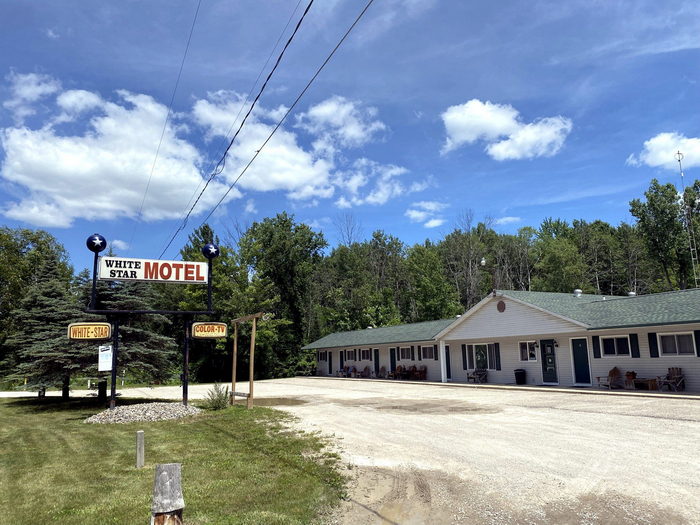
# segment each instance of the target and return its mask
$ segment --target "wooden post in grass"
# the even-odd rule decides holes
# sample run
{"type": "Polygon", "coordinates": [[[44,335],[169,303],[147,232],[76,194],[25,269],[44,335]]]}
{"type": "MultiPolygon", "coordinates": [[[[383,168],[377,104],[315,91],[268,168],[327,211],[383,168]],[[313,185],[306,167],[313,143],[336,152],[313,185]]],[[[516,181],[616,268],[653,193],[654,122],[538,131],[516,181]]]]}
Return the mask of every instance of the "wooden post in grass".
{"type": "Polygon", "coordinates": [[[234,361],[233,367],[232,388],[231,398],[233,403],[235,400],[235,391],[237,348],[237,328],[238,324],[247,321],[252,320],[252,328],[250,349],[249,362],[249,392],[247,398],[247,409],[253,408],[254,373],[254,353],[256,330],[256,322],[259,317],[266,321],[269,317],[267,313],[259,312],[235,319],[230,322],[234,325],[234,353],[233,357],[234,361]]]}
{"type": "Polygon", "coordinates": [[[234,323],[233,353],[232,374],[231,400],[231,405],[235,405],[236,387],[237,358],[237,344],[238,324],[234,323]]]}
{"type": "Polygon", "coordinates": [[[185,506],[181,485],[181,464],[177,463],[169,464],[156,464],[152,506],[151,525],[183,525],[183,510],[185,506]]]}
{"type": "Polygon", "coordinates": [[[144,431],[136,431],[136,468],[140,468],[144,467],[145,461],[144,431]]]}
{"type": "Polygon", "coordinates": [[[257,318],[253,316],[252,323],[252,329],[250,346],[249,381],[249,394],[247,400],[247,409],[251,409],[253,406],[254,377],[254,354],[256,331],[256,322],[257,318]]]}

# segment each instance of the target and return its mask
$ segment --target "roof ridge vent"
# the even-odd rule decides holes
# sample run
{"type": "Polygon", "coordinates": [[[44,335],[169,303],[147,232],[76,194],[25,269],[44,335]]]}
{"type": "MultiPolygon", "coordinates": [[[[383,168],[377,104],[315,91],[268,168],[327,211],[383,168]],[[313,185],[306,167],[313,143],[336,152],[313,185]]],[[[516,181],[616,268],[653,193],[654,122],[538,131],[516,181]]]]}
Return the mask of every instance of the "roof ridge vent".
{"type": "Polygon", "coordinates": [[[582,290],[577,288],[573,292],[573,296],[578,298],[582,296],[583,292],[582,290]]]}
{"type": "Polygon", "coordinates": [[[634,291],[629,291],[627,294],[628,297],[636,297],[637,293],[634,291]]]}

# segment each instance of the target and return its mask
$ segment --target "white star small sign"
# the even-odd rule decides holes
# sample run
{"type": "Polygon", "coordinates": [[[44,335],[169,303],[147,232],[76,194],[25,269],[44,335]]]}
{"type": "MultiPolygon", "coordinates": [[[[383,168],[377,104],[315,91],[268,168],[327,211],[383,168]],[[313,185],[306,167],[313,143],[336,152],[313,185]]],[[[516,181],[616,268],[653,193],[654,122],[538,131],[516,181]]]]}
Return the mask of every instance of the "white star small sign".
{"type": "Polygon", "coordinates": [[[218,249],[214,246],[213,245],[209,247],[209,252],[212,254],[216,254],[218,251],[218,249]]]}
{"type": "Polygon", "coordinates": [[[93,237],[92,241],[95,246],[101,246],[102,244],[102,240],[97,237],[93,237]]]}

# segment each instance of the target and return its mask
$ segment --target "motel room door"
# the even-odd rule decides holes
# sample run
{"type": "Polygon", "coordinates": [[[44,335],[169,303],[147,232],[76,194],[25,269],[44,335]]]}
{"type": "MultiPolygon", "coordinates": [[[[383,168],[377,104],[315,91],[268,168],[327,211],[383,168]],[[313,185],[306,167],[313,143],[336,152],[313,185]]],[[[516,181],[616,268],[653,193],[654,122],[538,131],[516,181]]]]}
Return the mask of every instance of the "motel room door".
{"type": "Polygon", "coordinates": [[[553,339],[540,341],[542,361],[542,365],[543,383],[558,383],[555,348],[553,339]]]}
{"type": "Polygon", "coordinates": [[[332,351],[328,351],[327,356],[328,354],[328,374],[331,375],[333,374],[332,355],[332,351]]]}
{"type": "Polygon", "coordinates": [[[379,349],[374,349],[374,363],[375,377],[379,377],[380,370],[379,357],[379,349]]]}
{"type": "Polygon", "coordinates": [[[339,353],[339,360],[340,362],[339,369],[342,371],[344,367],[344,350],[341,350],[339,353]]]}
{"type": "Polygon", "coordinates": [[[393,372],[396,370],[396,349],[394,348],[390,348],[390,371],[393,372]]]}
{"type": "Polygon", "coordinates": [[[589,364],[587,344],[587,338],[581,338],[571,340],[572,346],[572,354],[574,370],[574,382],[577,384],[591,384],[591,378],[589,364]]]}

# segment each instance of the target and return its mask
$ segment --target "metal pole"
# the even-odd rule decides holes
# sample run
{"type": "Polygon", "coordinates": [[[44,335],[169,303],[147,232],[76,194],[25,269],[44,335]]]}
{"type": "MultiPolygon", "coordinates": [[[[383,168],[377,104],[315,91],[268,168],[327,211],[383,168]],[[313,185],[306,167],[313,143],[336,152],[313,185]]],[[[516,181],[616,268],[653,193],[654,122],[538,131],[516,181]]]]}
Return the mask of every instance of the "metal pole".
{"type": "Polygon", "coordinates": [[[96,278],[98,262],[98,252],[94,252],[93,270],[92,277],[92,286],[90,304],[89,309],[92,310],[96,309],[96,278]]]}
{"type": "Polygon", "coordinates": [[[207,307],[208,311],[212,311],[212,259],[208,259],[208,282],[207,303],[207,307]]]}
{"type": "Polygon", "coordinates": [[[235,404],[236,381],[237,365],[237,344],[238,324],[234,322],[234,329],[233,352],[232,375],[232,392],[231,394],[232,398],[232,405],[235,404]]]}
{"type": "Polygon", "coordinates": [[[117,373],[118,353],[120,318],[116,316],[113,322],[113,352],[112,359],[111,382],[111,393],[109,406],[110,410],[115,408],[116,402],[116,379],[117,373]]]}
{"type": "Polygon", "coordinates": [[[256,322],[257,318],[253,316],[252,323],[252,328],[250,348],[249,377],[249,395],[247,401],[247,408],[250,409],[253,407],[254,381],[254,353],[256,330],[256,322]]]}
{"type": "Polygon", "coordinates": [[[189,345],[191,325],[191,317],[185,317],[185,335],[184,348],[183,371],[183,381],[182,385],[183,391],[183,398],[182,402],[184,406],[188,406],[188,385],[189,363],[189,345]]]}

